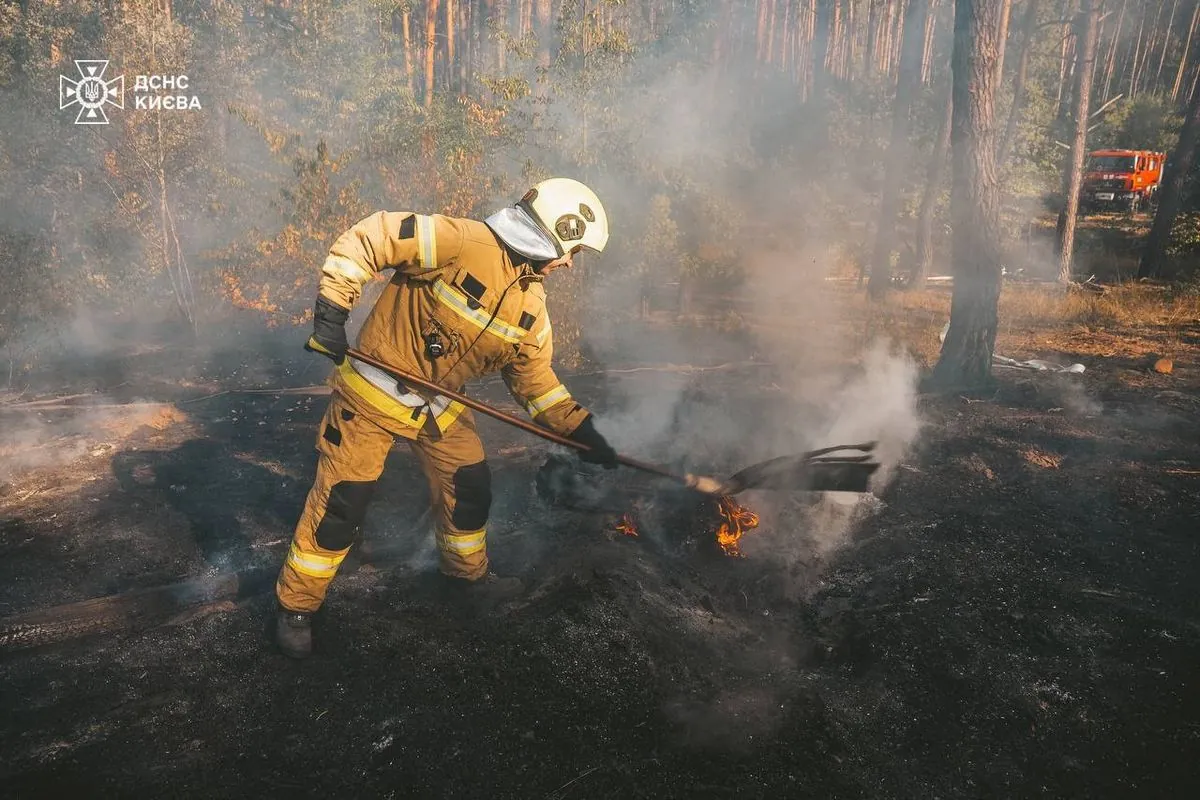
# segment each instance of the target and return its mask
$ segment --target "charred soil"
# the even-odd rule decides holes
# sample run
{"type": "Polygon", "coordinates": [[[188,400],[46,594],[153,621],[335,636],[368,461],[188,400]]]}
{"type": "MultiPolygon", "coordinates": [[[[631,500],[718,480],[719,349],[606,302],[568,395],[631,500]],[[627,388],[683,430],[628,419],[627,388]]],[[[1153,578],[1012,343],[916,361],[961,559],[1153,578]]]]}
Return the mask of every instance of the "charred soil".
{"type": "MultiPolygon", "coordinates": [[[[389,550],[376,564],[368,553],[342,571],[317,622],[317,653],[299,664],[276,653],[267,635],[274,602],[268,585],[179,614],[37,647],[0,650],[6,712],[0,718],[0,793],[16,797],[103,796],[660,797],[1190,796],[1200,789],[1200,595],[1194,590],[1200,569],[1200,420],[1194,359],[1139,387],[1107,382],[1101,365],[1078,377],[1003,375],[995,395],[923,397],[921,443],[898,467],[878,502],[850,511],[832,502],[749,494],[738,499],[763,515],[737,560],[716,552],[708,522],[668,491],[623,474],[596,476],[630,492],[620,506],[578,509],[545,501],[534,481],[550,450],[487,421],[479,422],[497,483],[489,549],[497,572],[524,577],[528,591],[516,602],[481,612],[449,602],[433,574],[432,544],[420,521],[427,490],[405,447],[397,446],[365,527],[366,544],[389,550]],[[615,528],[631,507],[646,519],[635,538],[615,528]]],[[[102,406],[3,410],[5,430],[28,432],[9,454],[22,460],[0,491],[0,618],[217,573],[277,567],[311,479],[321,393],[210,394],[222,387],[215,378],[166,397],[138,386],[136,368],[102,406]]],[[[751,367],[703,373],[709,403],[743,413],[766,381],[751,367]]],[[[575,393],[606,413],[605,384],[639,380],[647,393],[661,374],[648,371],[571,381],[575,393]]],[[[502,402],[501,387],[488,383],[478,394],[502,402]]]]}

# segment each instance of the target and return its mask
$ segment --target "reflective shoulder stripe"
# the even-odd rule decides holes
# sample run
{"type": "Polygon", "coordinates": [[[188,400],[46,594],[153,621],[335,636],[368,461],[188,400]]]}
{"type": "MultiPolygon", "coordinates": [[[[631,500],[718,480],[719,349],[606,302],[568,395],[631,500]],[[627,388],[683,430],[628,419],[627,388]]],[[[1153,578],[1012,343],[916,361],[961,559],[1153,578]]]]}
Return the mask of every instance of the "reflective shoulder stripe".
{"type": "Polygon", "coordinates": [[[550,321],[547,315],[544,318],[544,324],[538,333],[535,335],[535,339],[539,347],[543,346],[546,340],[550,335],[552,330],[550,321]]]}
{"type": "Polygon", "coordinates": [[[344,277],[361,284],[370,280],[372,276],[371,272],[347,257],[330,254],[326,259],[322,267],[322,272],[327,275],[344,277]]]}
{"type": "Polygon", "coordinates": [[[443,549],[451,551],[459,555],[470,555],[482,551],[486,546],[486,528],[475,531],[451,534],[452,533],[439,533],[439,543],[443,549]]]}
{"type": "Polygon", "coordinates": [[[301,573],[318,578],[332,578],[336,573],[340,564],[345,557],[345,553],[329,556],[311,552],[303,552],[293,541],[288,558],[288,564],[301,573]]]}
{"type": "Polygon", "coordinates": [[[571,397],[566,387],[561,383],[551,390],[536,397],[529,399],[526,404],[526,408],[530,416],[536,416],[544,412],[555,405],[564,401],[571,397]]]}
{"type": "Polygon", "coordinates": [[[482,308],[474,309],[468,304],[466,296],[440,278],[434,284],[433,289],[436,299],[459,316],[481,330],[485,330],[508,342],[516,344],[520,343],[526,334],[524,330],[508,323],[498,317],[492,318],[491,314],[482,308]]]}
{"type": "Polygon", "coordinates": [[[416,226],[419,268],[426,270],[434,269],[438,266],[435,229],[435,223],[432,217],[425,215],[416,215],[416,226]]]}

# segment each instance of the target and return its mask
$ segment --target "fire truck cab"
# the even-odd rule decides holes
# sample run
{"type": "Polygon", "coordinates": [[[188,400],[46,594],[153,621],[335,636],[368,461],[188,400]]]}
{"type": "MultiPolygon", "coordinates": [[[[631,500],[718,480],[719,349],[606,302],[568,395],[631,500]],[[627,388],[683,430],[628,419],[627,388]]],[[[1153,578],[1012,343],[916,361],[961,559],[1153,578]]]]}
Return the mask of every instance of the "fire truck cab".
{"type": "Polygon", "coordinates": [[[1160,185],[1165,154],[1150,151],[1107,149],[1094,151],[1088,157],[1081,190],[1080,205],[1083,210],[1118,209],[1134,213],[1153,199],[1160,185]]]}

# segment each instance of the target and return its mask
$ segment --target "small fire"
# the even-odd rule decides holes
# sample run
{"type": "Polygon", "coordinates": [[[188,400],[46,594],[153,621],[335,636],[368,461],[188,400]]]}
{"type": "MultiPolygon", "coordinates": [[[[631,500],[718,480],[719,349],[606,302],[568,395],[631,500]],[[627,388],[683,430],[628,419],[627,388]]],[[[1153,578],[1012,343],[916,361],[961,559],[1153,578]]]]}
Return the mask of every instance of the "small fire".
{"type": "Polygon", "coordinates": [[[732,557],[743,557],[740,548],[739,541],[746,532],[755,528],[759,525],[759,516],[747,508],[741,506],[730,496],[723,496],[718,502],[718,510],[724,520],[717,532],[717,541],[725,555],[732,557]]]}
{"type": "Polygon", "coordinates": [[[632,513],[627,512],[622,515],[621,519],[616,526],[616,530],[625,535],[635,537],[639,535],[632,513]]]}

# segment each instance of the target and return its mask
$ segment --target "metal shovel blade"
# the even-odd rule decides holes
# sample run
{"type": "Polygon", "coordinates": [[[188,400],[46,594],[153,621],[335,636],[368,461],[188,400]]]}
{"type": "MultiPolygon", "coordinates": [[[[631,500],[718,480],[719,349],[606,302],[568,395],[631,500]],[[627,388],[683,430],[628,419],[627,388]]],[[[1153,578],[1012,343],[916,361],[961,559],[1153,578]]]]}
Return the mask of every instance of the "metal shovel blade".
{"type": "Polygon", "coordinates": [[[879,464],[871,460],[874,443],[825,449],[804,454],[779,457],[747,467],[724,481],[722,489],[726,494],[734,494],[749,489],[773,489],[791,491],[829,491],[863,493],[867,491],[870,478],[879,469],[879,464]],[[852,449],[864,454],[840,456],[831,454],[852,449]]]}

